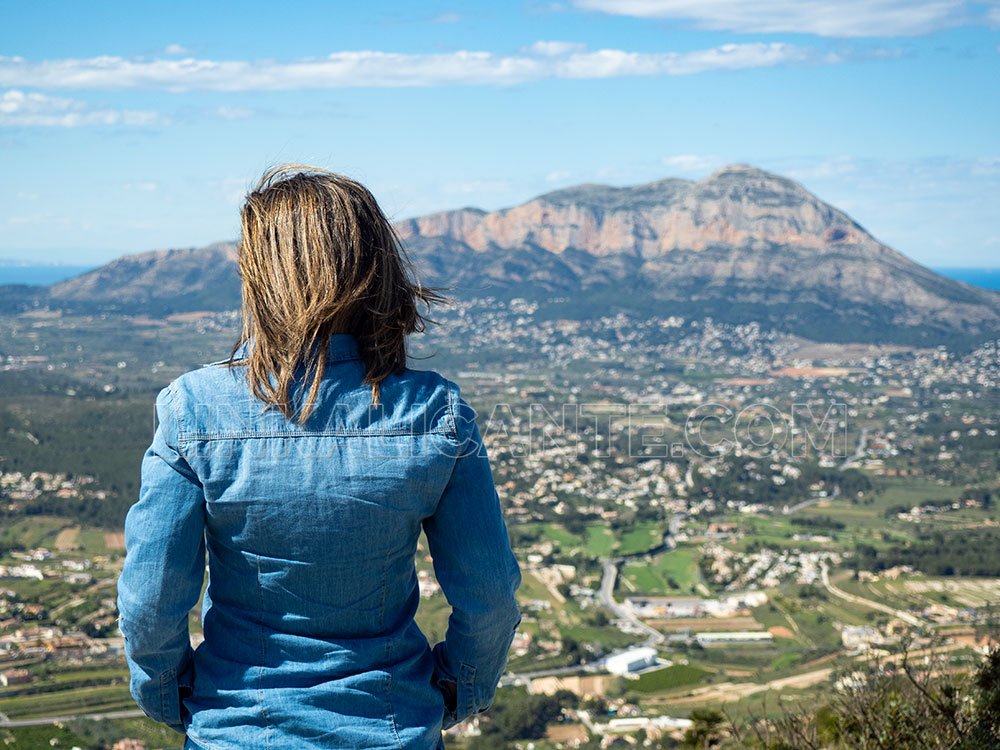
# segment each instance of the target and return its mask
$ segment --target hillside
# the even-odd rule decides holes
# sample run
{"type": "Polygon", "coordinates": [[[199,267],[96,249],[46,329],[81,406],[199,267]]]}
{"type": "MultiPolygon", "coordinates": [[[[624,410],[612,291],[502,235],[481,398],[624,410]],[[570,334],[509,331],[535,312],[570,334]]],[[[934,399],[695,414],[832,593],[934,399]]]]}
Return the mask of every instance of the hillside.
{"type": "MultiPolygon", "coordinates": [[[[426,283],[450,287],[457,297],[514,296],[537,298],[557,317],[589,316],[624,307],[655,313],[707,316],[730,322],[756,320],[769,327],[824,341],[885,341],[929,344],[981,338],[1000,331],[1000,294],[941,277],[878,241],[846,214],[819,199],[796,182],[749,166],[735,164],[698,181],[667,179],[628,188],[588,184],[548,193],[517,206],[492,212],[466,208],[399,221],[397,228],[426,283]]],[[[233,308],[240,303],[231,242],[198,249],[168,250],[123,257],[105,266],[56,285],[34,299],[34,304],[156,312],[233,308]]],[[[27,293],[22,289],[9,297],[18,305],[27,293]]]]}

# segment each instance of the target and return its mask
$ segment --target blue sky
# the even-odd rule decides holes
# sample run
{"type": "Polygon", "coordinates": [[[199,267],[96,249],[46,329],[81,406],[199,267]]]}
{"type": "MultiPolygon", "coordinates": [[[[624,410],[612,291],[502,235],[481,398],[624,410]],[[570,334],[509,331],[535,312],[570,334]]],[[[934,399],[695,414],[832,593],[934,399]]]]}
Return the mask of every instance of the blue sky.
{"type": "Polygon", "coordinates": [[[366,183],[396,219],[470,204],[492,210],[577,182],[634,184],[672,176],[700,179],[727,163],[749,163],[797,179],[820,197],[849,212],[880,240],[931,266],[1000,266],[1000,3],[956,0],[582,0],[554,2],[300,2],[284,7],[262,2],[83,3],[34,1],[0,6],[0,257],[84,264],[155,248],[201,245],[236,237],[240,197],[268,164],[299,161],[342,171],[366,183]]]}

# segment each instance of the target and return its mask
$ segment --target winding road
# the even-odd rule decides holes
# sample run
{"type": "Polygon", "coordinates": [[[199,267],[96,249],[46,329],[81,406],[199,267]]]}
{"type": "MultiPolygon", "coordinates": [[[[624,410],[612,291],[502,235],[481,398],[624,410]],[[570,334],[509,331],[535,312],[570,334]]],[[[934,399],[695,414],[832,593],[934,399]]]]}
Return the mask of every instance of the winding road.
{"type": "Polygon", "coordinates": [[[825,496],[813,498],[796,504],[796,505],[789,507],[786,506],[783,511],[783,515],[789,515],[812,505],[825,501],[836,499],[841,493],[839,485],[835,485],[833,491],[830,496],[825,496]]]}
{"type": "MultiPolygon", "coordinates": [[[[630,612],[626,607],[616,601],[613,596],[614,587],[619,573],[618,566],[628,559],[671,550],[677,545],[675,539],[680,527],[680,518],[674,515],[669,522],[669,530],[663,536],[661,545],[645,551],[620,556],[602,561],[603,574],[598,593],[598,600],[614,617],[628,621],[638,630],[646,634],[648,638],[639,645],[653,647],[666,641],[666,637],[662,633],[647,625],[630,612]]],[[[607,658],[626,649],[619,649],[600,658],[574,665],[528,672],[510,673],[504,676],[501,685],[517,684],[521,681],[539,677],[578,672],[582,670],[596,670],[602,668],[607,658]]],[[[629,650],[637,646],[628,646],[629,650]]]]}
{"type": "Polygon", "coordinates": [[[887,613],[915,627],[923,627],[927,624],[908,612],[892,608],[887,605],[872,601],[846,592],[836,587],[829,581],[829,566],[825,562],[820,565],[823,585],[832,594],[842,599],[887,613]]]}
{"type": "Polygon", "coordinates": [[[601,604],[609,610],[617,617],[631,623],[639,630],[647,634],[648,638],[643,642],[642,646],[653,646],[666,640],[663,634],[642,622],[625,607],[615,601],[612,594],[618,574],[618,565],[622,561],[619,559],[603,561],[603,577],[598,595],[601,604]]]}
{"type": "MultiPolygon", "coordinates": [[[[865,456],[867,447],[867,438],[870,431],[868,427],[861,428],[861,430],[854,454],[846,458],[838,467],[840,471],[844,471],[852,466],[851,465],[865,456]]],[[[837,498],[841,494],[840,485],[835,485],[834,489],[829,497],[819,497],[806,500],[789,507],[787,505],[782,512],[785,515],[789,515],[808,507],[826,500],[832,500],[837,498]]]]}
{"type": "Polygon", "coordinates": [[[853,455],[845,459],[840,466],[839,469],[843,471],[850,467],[853,463],[863,458],[866,452],[867,437],[870,431],[868,427],[863,427],[861,430],[855,452],[853,455]]]}

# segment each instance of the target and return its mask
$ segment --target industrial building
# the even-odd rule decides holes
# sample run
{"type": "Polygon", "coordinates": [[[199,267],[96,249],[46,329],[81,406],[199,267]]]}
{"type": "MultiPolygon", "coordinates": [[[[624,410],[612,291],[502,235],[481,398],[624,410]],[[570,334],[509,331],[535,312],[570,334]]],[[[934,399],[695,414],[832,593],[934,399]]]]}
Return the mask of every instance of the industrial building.
{"type": "Polygon", "coordinates": [[[643,669],[657,664],[657,651],[650,647],[639,647],[608,657],[605,662],[606,669],[613,674],[628,676],[638,672],[643,669]]]}

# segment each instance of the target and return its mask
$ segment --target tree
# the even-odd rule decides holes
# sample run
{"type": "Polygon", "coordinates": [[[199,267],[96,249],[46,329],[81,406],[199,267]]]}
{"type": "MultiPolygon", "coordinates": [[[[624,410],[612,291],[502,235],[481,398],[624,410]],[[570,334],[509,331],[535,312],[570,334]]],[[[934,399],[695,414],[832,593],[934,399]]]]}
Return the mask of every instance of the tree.
{"type": "Polygon", "coordinates": [[[1000,747],[1000,649],[993,649],[971,677],[955,675],[949,669],[949,654],[940,652],[926,660],[924,651],[919,659],[913,661],[905,647],[898,661],[872,662],[864,673],[858,673],[830,703],[817,709],[785,712],[776,720],[758,718],[743,728],[731,723],[731,731],[737,742],[730,747],[758,747],[771,750],[995,750],[1000,747]]]}
{"type": "Polygon", "coordinates": [[[685,731],[682,747],[689,748],[693,750],[705,750],[721,747],[724,738],[725,730],[723,726],[724,718],[722,714],[715,710],[700,708],[695,708],[688,717],[694,724],[685,731]]]}

